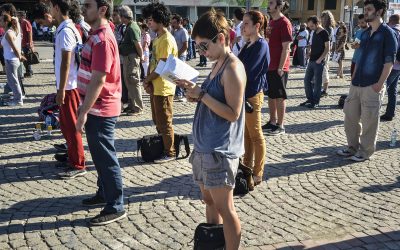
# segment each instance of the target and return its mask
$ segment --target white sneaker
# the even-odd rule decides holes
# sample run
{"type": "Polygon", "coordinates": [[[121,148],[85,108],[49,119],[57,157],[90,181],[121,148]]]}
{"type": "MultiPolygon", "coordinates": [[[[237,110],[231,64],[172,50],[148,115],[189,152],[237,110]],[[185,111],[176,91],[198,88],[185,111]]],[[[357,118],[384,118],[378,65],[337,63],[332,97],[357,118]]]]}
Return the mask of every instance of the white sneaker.
{"type": "Polygon", "coordinates": [[[353,155],[355,156],[352,156],[348,158],[347,159],[357,162],[362,162],[368,160],[368,159],[358,155],[353,155]]]}
{"type": "Polygon", "coordinates": [[[355,154],[351,152],[347,149],[341,149],[336,152],[337,154],[337,155],[348,157],[349,157],[354,155],[355,154]]]}

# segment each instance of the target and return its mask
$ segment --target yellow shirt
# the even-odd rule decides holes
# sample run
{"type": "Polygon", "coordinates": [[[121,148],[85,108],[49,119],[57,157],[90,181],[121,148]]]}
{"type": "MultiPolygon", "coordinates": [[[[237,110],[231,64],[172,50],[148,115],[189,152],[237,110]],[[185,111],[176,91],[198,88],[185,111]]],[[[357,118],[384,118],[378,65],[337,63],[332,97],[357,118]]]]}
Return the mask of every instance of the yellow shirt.
{"type": "MultiPolygon", "coordinates": [[[[167,58],[171,54],[177,57],[178,55],[178,50],[176,42],[174,36],[170,32],[166,32],[166,33],[156,38],[153,42],[152,54],[152,58],[150,64],[150,72],[152,72],[156,67],[158,63],[161,58],[167,58]]],[[[152,81],[154,89],[154,95],[161,96],[170,96],[175,94],[175,89],[176,85],[168,80],[159,77],[152,81]]]]}

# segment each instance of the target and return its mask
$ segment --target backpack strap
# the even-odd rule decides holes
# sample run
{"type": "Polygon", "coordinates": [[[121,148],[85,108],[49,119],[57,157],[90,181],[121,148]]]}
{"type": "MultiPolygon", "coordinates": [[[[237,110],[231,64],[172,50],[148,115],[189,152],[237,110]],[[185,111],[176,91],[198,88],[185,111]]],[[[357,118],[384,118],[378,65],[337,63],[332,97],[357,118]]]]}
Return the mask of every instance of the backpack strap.
{"type": "MultiPolygon", "coordinates": [[[[57,32],[56,36],[63,30],[66,28],[69,28],[71,30],[75,37],[76,42],[76,46],[79,48],[81,47],[79,43],[79,40],[77,35],[72,27],[71,28],[68,24],[64,26],[61,30],[57,32]]],[[[79,70],[80,64],[80,57],[76,52],[76,51],[74,52],[75,56],[75,62],[77,66],[77,70],[79,70]]]]}

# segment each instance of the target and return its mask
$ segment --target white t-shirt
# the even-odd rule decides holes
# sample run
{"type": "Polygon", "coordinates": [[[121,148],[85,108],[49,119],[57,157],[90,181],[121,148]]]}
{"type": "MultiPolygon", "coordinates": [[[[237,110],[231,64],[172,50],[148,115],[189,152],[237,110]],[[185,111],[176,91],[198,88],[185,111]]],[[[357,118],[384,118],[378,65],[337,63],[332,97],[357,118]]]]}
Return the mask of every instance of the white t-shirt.
{"type": "Polygon", "coordinates": [[[77,38],[79,44],[82,44],[82,40],[79,33],[73,24],[72,20],[68,19],[60,24],[56,31],[55,48],[55,70],[57,90],[59,89],[60,79],[60,70],[62,58],[62,51],[68,51],[72,52],[71,57],[70,69],[67,81],[65,90],[71,90],[77,88],[77,76],[78,70],[77,65],[75,62],[75,49],[77,45],[77,38]]]}
{"type": "Polygon", "coordinates": [[[18,36],[15,31],[9,28],[3,36],[1,42],[2,47],[3,45],[3,54],[5,59],[8,60],[19,60],[19,59],[14,52],[10,44],[7,40],[6,37],[7,33],[11,33],[12,34],[16,37],[14,41],[14,43],[18,51],[19,50],[21,53],[21,48],[22,36],[20,31],[18,34],[18,36]]]}
{"type": "Polygon", "coordinates": [[[298,36],[301,36],[305,38],[298,40],[298,46],[301,47],[306,47],[307,45],[307,41],[309,34],[307,30],[305,28],[305,30],[299,33],[298,36]]]}
{"type": "Polygon", "coordinates": [[[333,30],[332,34],[331,35],[331,42],[334,43],[336,42],[336,36],[338,29],[338,27],[335,27],[333,30]]]}
{"type": "MultiPolygon", "coordinates": [[[[241,38],[238,41],[239,49],[236,43],[234,44],[233,45],[232,50],[233,54],[235,54],[237,56],[239,54],[240,50],[243,46],[244,45],[243,43],[243,39],[241,38]]],[[[241,28],[243,22],[242,21],[236,25],[235,29],[236,37],[241,37],[241,28]]]]}

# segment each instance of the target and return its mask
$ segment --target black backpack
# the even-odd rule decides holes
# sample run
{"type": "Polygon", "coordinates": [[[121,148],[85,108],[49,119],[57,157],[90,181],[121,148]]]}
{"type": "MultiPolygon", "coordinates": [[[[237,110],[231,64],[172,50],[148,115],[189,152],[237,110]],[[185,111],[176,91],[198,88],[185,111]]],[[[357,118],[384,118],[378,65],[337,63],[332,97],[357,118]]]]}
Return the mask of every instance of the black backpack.
{"type": "Polygon", "coordinates": [[[253,182],[252,175],[252,169],[246,166],[240,161],[239,164],[238,171],[235,180],[235,187],[233,193],[235,195],[242,196],[250,192],[249,186],[250,182],[253,182]]]}
{"type": "Polygon", "coordinates": [[[338,107],[343,109],[345,102],[346,97],[347,99],[347,95],[341,95],[338,102],[338,107]]]}
{"type": "MultiPolygon", "coordinates": [[[[163,144],[162,135],[149,135],[143,137],[137,141],[137,152],[141,151],[141,156],[144,162],[152,162],[156,159],[158,159],[162,156],[164,148],[163,144]]],[[[183,159],[188,157],[190,153],[190,149],[188,137],[187,135],[181,135],[174,133],[174,145],[177,159],[183,159]],[[186,155],[179,158],[180,148],[181,142],[183,142],[185,146],[186,155]]]]}
{"type": "Polygon", "coordinates": [[[223,229],[223,225],[221,224],[218,225],[214,224],[204,223],[200,223],[195,230],[194,241],[194,250],[223,250],[225,246],[225,241],[223,229]]]}

